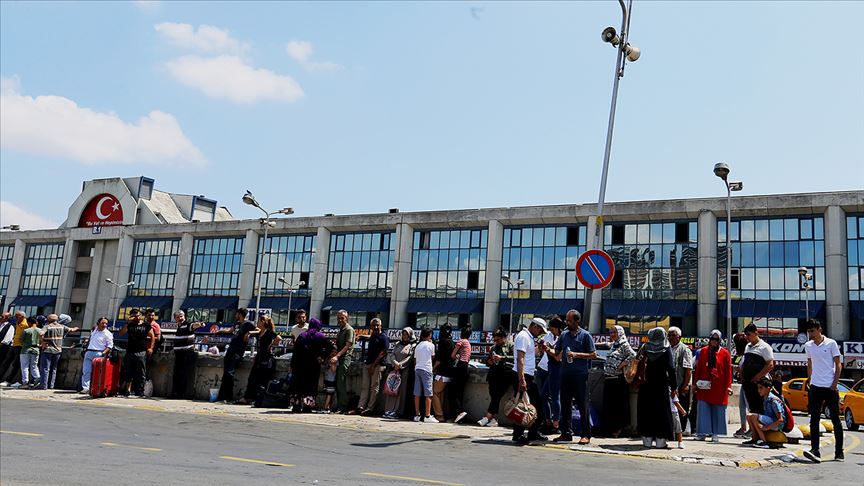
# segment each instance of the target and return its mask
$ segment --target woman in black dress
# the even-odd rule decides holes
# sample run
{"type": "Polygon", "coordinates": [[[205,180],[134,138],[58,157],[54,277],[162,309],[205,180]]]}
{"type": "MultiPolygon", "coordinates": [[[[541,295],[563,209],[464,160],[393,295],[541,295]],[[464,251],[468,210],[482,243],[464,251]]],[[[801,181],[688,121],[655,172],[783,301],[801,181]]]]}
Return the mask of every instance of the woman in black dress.
{"type": "Polygon", "coordinates": [[[293,409],[295,412],[311,410],[315,405],[315,399],[317,392],[321,369],[321,365],[329,355],[332,344],[321,331],[322,324],[317,318],[311,318],[307,330],[300,334],[295,342],[291,362],[291,380],[289,394],[294,405],[293,409]]]}
{"type": "Polygon", "coordinates": [[[666,441],[674,439],[673,433],[672,406],[671,397],[677,390],[676,376],[671,352],[665,329],[658,327],[648,331],[648,341],[640,350],[640,356],[648,356],[645,371],[645,382],[639,387],[638,398],[637,429],[645,447],[650,447],[656,442],[656,448],[666,448],[666,441]]]}
{"type": "Polygon", "coordinates": [[[275,327],[272,319],[268,316],[260,316],[257,323],[257,350],[244,394],[243,398],[237,401],[238,404],[252,404],[274,376],[276,368],[276,364],[272,352],[273,347],[281,341],[281,337],[275,332],[275,327]]]}

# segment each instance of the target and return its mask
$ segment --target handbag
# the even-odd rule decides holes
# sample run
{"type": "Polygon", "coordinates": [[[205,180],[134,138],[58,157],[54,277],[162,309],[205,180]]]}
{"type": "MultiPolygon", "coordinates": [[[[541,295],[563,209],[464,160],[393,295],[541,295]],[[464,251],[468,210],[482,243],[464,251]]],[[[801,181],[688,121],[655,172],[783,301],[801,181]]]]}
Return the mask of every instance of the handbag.
{"type": "Polygon", "coordinates": [[[696,388],[700,390],[709,390],[712,388],[712,384],[711,380],[697,380],[696,383],[696,388]]]}
{"type": "Polygon", "coordinates": [[[401,384],[401,373],[397,370],[392,370],[387,376],[385,381],[384,390],[385,395],[392,396],[397,396],[399,393],[399,388],[401,384]]]}
{"type": "Polygon", "coordinates": [[[639,354],[630,360],[625,372],[625,379],[632,387],[637,388],[643,383],[645,382],[645,371],[647,363],[647,356],[640,350],[639,354]]]}
{"type": "Polygon", "coordinates": [[[532,405],[526,392],[520,392],[511,397],[505,404],[504,408],[505,416],[516,425],[524,428],[528,428],[533,424],[537,417],[537,411],[536,407],[532,405]]]}

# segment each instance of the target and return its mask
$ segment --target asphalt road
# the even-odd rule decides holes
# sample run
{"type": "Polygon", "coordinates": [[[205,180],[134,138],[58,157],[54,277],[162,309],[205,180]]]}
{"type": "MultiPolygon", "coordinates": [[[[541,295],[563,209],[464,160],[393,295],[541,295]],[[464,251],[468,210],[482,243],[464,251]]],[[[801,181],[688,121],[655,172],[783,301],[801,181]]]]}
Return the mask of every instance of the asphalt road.
{"type": "Polygon", "coordinates": [[[706,484],[733,484],[737,481],[790,485],[813,479],[828,484],[860,484],[864,473],[864,449],[860,448],[847,452],[847,462],[751,470],[684,464],[661,460],[618,457],[534,447],[518,447],[505,443],[486,443],[457,438],[441,438],[341,429],[325,426],[279,423],[202,415],[124,409],[86,404],[55,404],[6,398],[0,402],[0,482],[5,486],[28,484],[140,484],[147,481],[159,484],[248,484],[259,481],[297,484],[342,485],[381,484],[586,484],[669,484],[669,480],[706,484]]]}

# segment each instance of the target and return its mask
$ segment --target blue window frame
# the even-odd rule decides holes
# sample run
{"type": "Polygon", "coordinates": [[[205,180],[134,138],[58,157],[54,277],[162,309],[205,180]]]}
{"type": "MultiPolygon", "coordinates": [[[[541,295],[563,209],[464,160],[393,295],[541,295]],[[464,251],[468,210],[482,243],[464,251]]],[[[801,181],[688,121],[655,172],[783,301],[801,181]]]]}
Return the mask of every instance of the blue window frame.
{"type": "Polygon", "coordinates": [[[423,230],[414,232],[410,293],[411,298],[460,298],[475,299],[484,298],[488,235],[488,229],[455,229],[451,230],[423,230]]]}

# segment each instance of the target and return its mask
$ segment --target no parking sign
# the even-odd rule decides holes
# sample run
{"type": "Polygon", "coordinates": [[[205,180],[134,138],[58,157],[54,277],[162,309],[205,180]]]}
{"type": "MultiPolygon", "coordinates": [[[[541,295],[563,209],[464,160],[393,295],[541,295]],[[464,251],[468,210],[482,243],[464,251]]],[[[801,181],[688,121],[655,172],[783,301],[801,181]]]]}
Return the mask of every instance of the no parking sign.
{"type": "Polygon", "coordinates": [[[595,249],[586,251],[577,259],[575,271],[578,279],[586,288],[593,289],[601,289],[609,285],[613,279],[615,270],[613,261],[609,254],[602,250],[595,249]]]}

